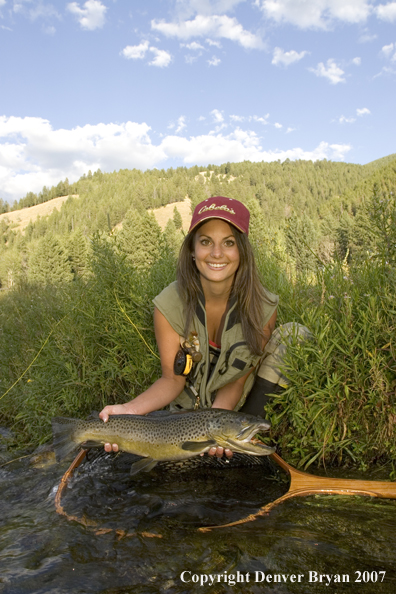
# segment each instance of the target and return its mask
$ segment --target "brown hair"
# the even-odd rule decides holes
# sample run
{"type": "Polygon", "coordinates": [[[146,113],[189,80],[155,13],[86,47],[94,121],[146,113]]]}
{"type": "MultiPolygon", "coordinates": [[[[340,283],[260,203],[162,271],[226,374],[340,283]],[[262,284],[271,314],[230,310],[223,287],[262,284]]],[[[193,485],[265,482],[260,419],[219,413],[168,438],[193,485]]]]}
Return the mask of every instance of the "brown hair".
{"type": "MultiPolygon", "coordinates": [[[[240,262],[234,281],[230,297],[236,296],[237,302],[237,309],[239,313],[244,338],[251,352],[256,355],[262,354],[265,337],[262,325],[263,303],[274,304],[260,282],[251,245],[246,234],[233,227],[234,234],[239,252],[240,262]]],[[[181,248],[178,261],[177,272],[178,291],[185,305],[186,322],[185,327],[185,336],[188,336],[198,300],[198,296],[202,291],[199,272],[192,258],[195,244],[195,235],[202,224],[194,228],[185,238],[181,248]]]]}

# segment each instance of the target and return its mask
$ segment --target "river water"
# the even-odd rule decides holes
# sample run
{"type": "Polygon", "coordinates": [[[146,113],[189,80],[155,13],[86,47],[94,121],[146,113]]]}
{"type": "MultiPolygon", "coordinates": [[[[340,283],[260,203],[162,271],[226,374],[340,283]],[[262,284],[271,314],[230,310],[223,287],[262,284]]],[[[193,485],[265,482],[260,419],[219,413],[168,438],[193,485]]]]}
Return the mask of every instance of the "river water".
{"type": "Polygon", "coordinates": [[[236,526],[201,532],[198,527],[218,525],[244,518],[288,490],[286,476],[269,465],[209,464],[188,468],[162,467],[130,478],[128,470],[132,459],[127,456],[101,455],[82,464],[72,477],[63,493],[61,502],[66,514],[75,516],[77,520],[69,520],[55,510],[55,493],[68,464],[55,465],[42,469],[31,467],[28,458],[0,467],[0,592],[6,594],[91,594],[180,594],[195,592],[216,594],[237,593],[310,594],[355,592],[359,594],[394,594],[396,590],[396,501],[352,496],[315,496],[292,499],[276,507],[267,515],[236,526]]]}

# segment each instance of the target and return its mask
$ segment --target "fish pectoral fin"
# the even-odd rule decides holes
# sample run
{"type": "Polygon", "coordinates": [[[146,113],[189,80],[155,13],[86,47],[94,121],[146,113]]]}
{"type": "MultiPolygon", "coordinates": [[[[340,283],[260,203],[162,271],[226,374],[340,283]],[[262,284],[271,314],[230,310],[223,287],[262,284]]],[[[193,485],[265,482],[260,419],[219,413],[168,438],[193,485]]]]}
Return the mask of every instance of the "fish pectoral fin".
{"type": "Polygon", "coordinates": [[[136,474],[141,471],[143,471],[147,472],[154,468],[157,465],[158,461],[151,458],[144,458],[132,464],[130,471],[130,475],[132,476],[136,474]]]}
{"type": "Polygon", "coordinates": [[[208,447],[208,448],[213,447],[217,445],[217,442],[214,440],[210,440],[206,441],[195,441],[197,442],[191,441],[184,442],[181,444],[181,448],[186,451],[194,452],[198,453],[203,451],[204,449],[208,447]]]}

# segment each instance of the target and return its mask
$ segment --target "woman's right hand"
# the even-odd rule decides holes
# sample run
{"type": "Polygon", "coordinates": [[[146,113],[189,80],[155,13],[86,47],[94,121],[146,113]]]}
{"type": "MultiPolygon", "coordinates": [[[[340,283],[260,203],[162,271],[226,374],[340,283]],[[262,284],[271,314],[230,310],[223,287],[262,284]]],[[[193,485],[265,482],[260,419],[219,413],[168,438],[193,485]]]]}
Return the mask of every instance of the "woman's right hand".
{"type": "MultiPolygon", "coordinates": [[[[106,423],[111,415],[133,414],[129,407],[130,403],[118,405],[108,405],[99,413],[99,417],[106,423]]],[[[118,449],[118,444],[105,443],[104,448],[106,452],[118,452],[119,448],[118,449]]]]}

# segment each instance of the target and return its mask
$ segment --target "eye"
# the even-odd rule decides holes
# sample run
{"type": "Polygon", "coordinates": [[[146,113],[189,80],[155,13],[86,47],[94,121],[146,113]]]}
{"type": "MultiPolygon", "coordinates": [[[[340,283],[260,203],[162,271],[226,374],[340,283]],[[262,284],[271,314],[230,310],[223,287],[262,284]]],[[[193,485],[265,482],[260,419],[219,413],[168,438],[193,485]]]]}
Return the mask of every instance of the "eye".
{"type": "Polygon", "coordinates": [[[210,243],[209,239],[206,239],[204,238],[200,240],[201,245],[206,246],[210,245],[210,243]]]}
{"type": "Polygon", "coordinates": [[[235,245],[235,241],[230,239],[225,241],[225,246],[228,247],[233,247],[235,245]]]}

